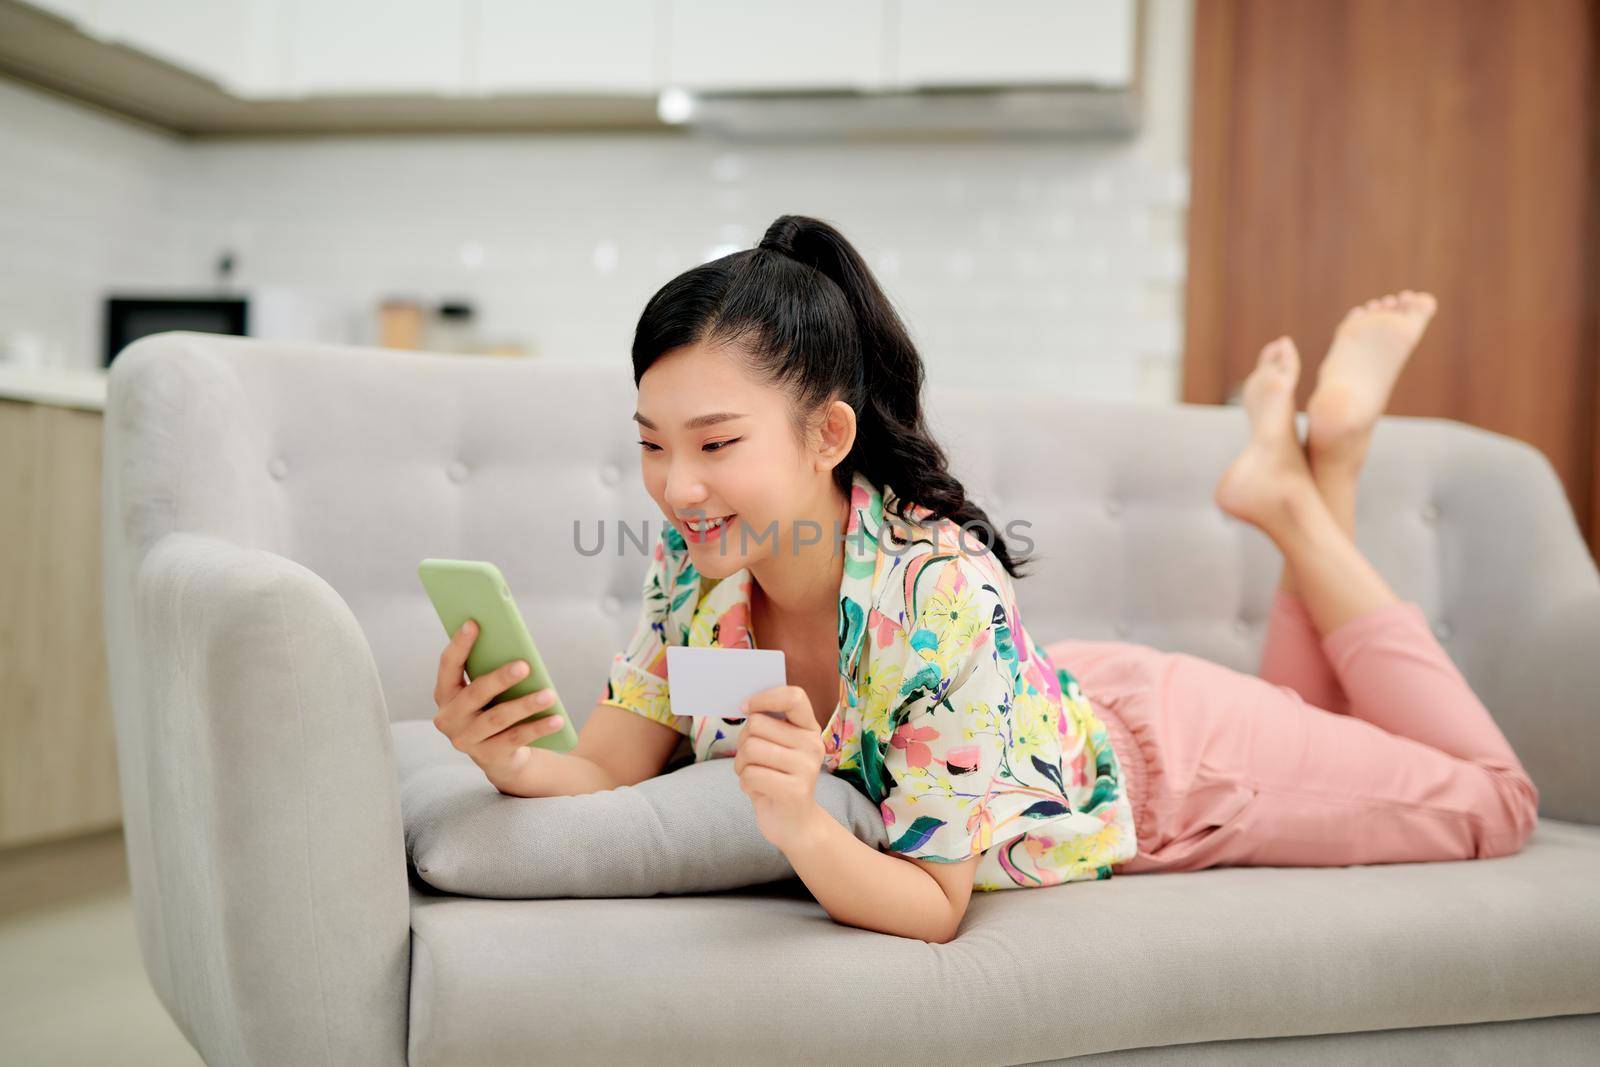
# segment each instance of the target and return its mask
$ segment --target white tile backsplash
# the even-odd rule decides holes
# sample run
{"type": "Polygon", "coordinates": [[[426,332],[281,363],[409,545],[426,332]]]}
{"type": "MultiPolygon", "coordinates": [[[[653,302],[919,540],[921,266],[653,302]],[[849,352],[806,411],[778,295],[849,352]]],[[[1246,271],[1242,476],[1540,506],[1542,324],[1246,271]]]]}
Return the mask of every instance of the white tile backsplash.
{"type": "Polygon", "coordinates": [[[0,351],[9,351],[22,334],[34,339],[44,363],[85,370],[99,365],[101,294],[108,285],[180,285],[188,272],[169,230],[173,207],[182,199],[186,161],[180,139],[125,121],[46,92],[0,78],[0,351]]]}
{"type": "MultiPolygon", "coordinates": [[[[18,329],[47,335],[61,364],[82,369],[99,364],[100,299],[107,288],[205,287],[220,251],[235,253],[237,284],[305,289],[350,306],[345,323],[370,323],[379,298],[394,293],[474,301],[482,334],[524,342],[549,358],[615,361],[625,367],[636,318],[649,296],[673,275],[713,256],[753,245],[779,213],[814,214],[836,224],[863,252],[906,321],[936,383],[983,384],[1000,368],[1015,382],[1113,399],[1167,402],[1177,398],[1185,264],[1190,0],[1150,0],[1144,128],[1129,140],[737,144],[678,134],[490,134],[182,139],[146,129],[16,82],[0,84],[0,345],[18,329]]],[[[335,339],[366,343],[376,334],[358,327],[335,339]]]]}

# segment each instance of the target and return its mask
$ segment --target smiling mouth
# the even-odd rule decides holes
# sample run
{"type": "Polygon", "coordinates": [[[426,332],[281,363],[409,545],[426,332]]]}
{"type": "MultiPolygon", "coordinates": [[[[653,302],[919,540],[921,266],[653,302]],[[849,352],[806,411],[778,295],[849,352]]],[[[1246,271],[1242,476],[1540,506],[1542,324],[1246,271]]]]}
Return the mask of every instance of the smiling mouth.
{"type": "Polygon", "coordinates": [[[731,513],[727,515],[708,520],[693,520],[679,519],[686,531],[693,535],[697,539],[703,539],[719,532],[730,524],[736,513],[731,513]]]}

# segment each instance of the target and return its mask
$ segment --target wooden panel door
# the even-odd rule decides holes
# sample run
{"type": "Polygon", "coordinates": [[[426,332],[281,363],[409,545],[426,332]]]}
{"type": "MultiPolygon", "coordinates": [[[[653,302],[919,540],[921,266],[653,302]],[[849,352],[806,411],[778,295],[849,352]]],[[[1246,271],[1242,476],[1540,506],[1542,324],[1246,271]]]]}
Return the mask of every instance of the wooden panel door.
{"type": "Polygon", "coordinates": [[[1439,297],[1439,310],[1396,387],[1389,413],[1449,417],[1520,438],[1542,449],[1560,474],[1592,549],[1600,556],[1600,252],[1600,176],[1597,172],[1597,4],[1582,0],[1196,0],[1190,249],[1183,398],[1190,402],[1222,402],[1249,371],[1262,344],[1288,332],[1305,357],[1299,400],[1303,407],[1334,327],[1348,308],[1383,292],[1424,288],[1439,297]]]}

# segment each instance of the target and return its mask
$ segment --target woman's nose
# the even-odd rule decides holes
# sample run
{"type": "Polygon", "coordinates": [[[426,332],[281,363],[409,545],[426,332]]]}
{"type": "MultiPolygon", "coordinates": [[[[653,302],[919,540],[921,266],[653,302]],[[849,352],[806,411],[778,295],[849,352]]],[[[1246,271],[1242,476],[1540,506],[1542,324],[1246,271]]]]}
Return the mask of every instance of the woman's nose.
{"type": "Polygon", "coordinates": [[[703,504],[707,497],[703,483],[689,471],[682,468],[669,471],[663,495],[670,507],[677,511],[687,511],[703,504]]]}

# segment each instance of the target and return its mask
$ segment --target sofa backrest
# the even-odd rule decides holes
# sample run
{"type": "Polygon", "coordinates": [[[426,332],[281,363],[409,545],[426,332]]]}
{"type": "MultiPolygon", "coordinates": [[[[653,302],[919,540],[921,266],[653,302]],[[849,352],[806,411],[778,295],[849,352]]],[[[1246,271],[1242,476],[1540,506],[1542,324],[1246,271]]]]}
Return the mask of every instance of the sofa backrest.
{"type": "MultiPolygon", "coordinates": [[[[316,572],[345,600],[367,634],[393,720],[432,717],[432,679],[446,637],[416,577],[416,564],[427,556],[489,559],[502,569],[577,724],[601,692],[608,663],[636,626],[645,556],[615,537],[615,521],[655,535],[663,518],[640,484],[632,379],[624,357],[605,365],[303,344],[176,332],[141,339],[119,355],[110,372],[106,445],[108,630],[114,645],[131,624],[118,604],[149,546],[171,530],[200,531],[287,556],[316,572]],[[584,556],[573,540],[593,546],[601,518],[607,521],[604,553],[584,556]]],[[[1086,403],[1060,394],[932,387],[926,396],[930,422],[960,477],[1002,530],[1009,523],[1033,544],[1034,560],[1016,586],[1024,624],[1040,645],[1065,637],[1137,641],[1254,671],[1282,558],[1264,534],[1223,514],[1212,502],[1214,482],[1249,433],[1240,407],[1086,403]]],[[[1360,491],[1357,541],[1400,595],[1423,606],[1443,644],[1516,742],[1517,723],[1505,721],[1500,654],[1553,603],[1600,584],[1553,469],[1538,450],[1510,438],[1448,420],[1388,417],[1377,428],[1360,491]]]]}

